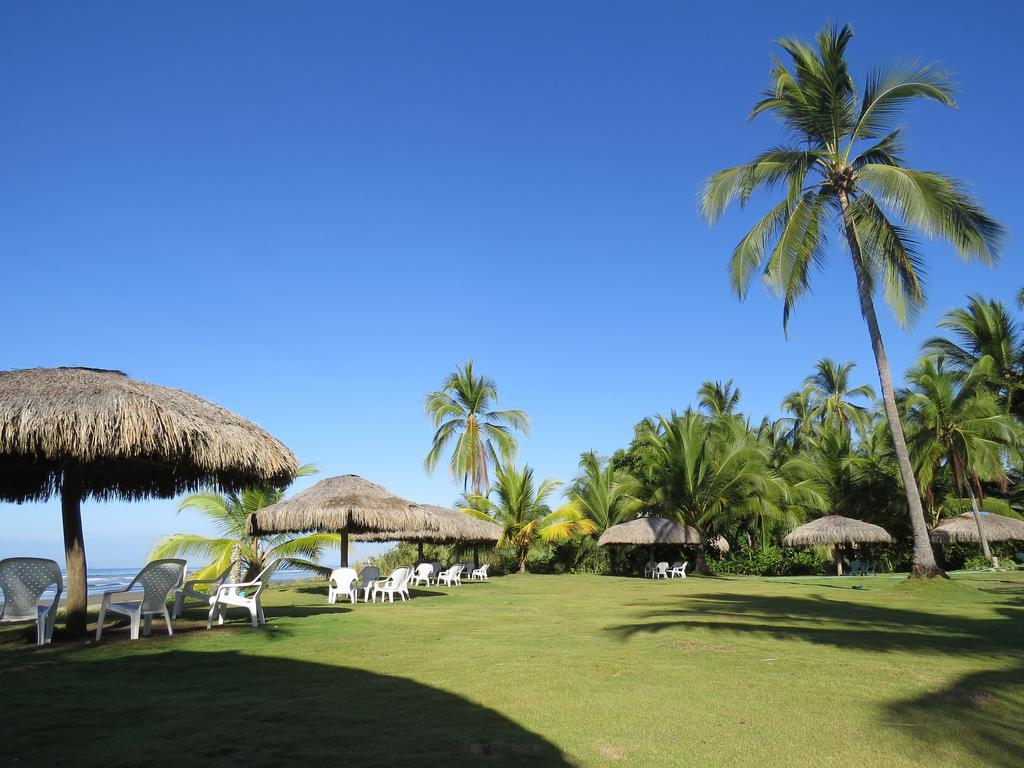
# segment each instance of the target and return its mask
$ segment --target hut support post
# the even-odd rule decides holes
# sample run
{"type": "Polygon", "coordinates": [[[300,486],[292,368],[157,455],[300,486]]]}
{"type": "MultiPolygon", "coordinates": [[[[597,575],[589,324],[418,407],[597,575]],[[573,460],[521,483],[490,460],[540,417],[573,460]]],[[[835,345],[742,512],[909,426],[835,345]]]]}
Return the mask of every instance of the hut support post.
{"type": "Polygon", "coordinates": [[[349,534],[346,531],[340,534],[340,567],[348,567],[349,534]]]}
{"type": "Polygon", "coordinates": [[[998,562],[996,558],[992,556],[986,533],[983,526],[980,515],[980,508],[972,486],[971,479],[967,478],[965,484],[971,501],[974,520],[976,524],[984,557],[989,560],[994,568],[998,568],[998,562]]]}
{"type": "Polygon", "coordinates": [[[78,468],[72,464],[64,468],[61,487],[61,500],[67,576],[66,626],[69,635],[78,636],[85,634],[86,628],[87,586],[87,568],[81,512],[82,483],[78,468]]]}
{"type": "Polygon", "coordinates": [[[473,546],[473,555],[474,569],[480,569],[478,544],[474,543],[473,546]]]}
{"type": "Polygon", "coordinates": [[[421,541],[417,543],[418,563],[422,563],[425,559],[424,552],[424,543],[421,541]]]}

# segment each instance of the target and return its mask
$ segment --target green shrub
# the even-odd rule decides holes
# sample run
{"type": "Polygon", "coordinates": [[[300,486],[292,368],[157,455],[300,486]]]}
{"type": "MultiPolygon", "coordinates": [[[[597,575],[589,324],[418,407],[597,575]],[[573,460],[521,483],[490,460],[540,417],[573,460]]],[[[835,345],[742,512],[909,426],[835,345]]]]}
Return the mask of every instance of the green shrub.
{"type": "Polygon", "coordinates": [[[731,552],[718,559],[708,559],[707,564],[710,571],[716,575],[744,575],[765,576],[814,575],[825,574],[825,569],[821,560],[813,551],[785,549],[769,545],[764,547],[751,547],[741,546],[737,552],[731,552]]]}

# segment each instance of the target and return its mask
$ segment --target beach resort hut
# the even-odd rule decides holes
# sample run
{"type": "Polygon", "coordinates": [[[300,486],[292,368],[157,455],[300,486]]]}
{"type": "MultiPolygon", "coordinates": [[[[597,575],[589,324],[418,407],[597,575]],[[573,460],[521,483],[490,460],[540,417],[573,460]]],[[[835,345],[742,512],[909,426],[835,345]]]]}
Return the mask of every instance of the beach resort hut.
{"type": "Polygon", "coordinates": [[[375,542],[392,541],[401,541],[418,544],[418,561],[424,561],[423,543],[443,544],[469,544],[473,545],[474,568],[479,568],[479,555],[478,546],[482,544],[495,545],[502,535],[502,528],[495,523],[476,518],[457,510],[431,505],[419,505],[419,509],[432,516],[435,528],[419,528],[356,534],[351,537],[353,541],[375,542]]]}
{"type": "Polygon", "coordinates": [[[648,545],[651,561],[654,561],[654,546],[659,545],[693,546],[704,547],[704,538],[696,528],[667,519],[658,517],[643,517],[612,526],[605,530],[598,539],[598,546],[635,545],[648,545]]]}
{"type": "Polygon", "coordinates": [[[253,485],[287,483],[297,468],[296,458],[281,442],[242,417],[189,393],[135,380],[118,371],[84,368],[42,368],[0,372],[0,499],[10,502],[42,501],[59,494],[61,498],[67,571],[67,628],[72,635],[85,632],[86,590],[86,561],[80,506],[83,499],[118,499],[167,498],[208,485],[232,492],[253,485]]]}
{"type": "Polygon", "coordinates": [[[337,533],[341,535],[341,567],[347,567],[349,536],[353,534],[393,533],[397,531],[420,531],[439,530],[443,521],[418,504],[393,494],[381,486],[356,475],[349,474],[327,478],[290,498],[264,508],[248,516],[246,523],[249,536],[259,536],[286,533],[337,533]]]}
{"type": "MultiPolygon", "coordinates": [[[[978,528],[973,512],[967,512],[953,517],[945,518],[930,531],[930,538],[933,543],[942,545],[957,543],[979,543],[980,539],[978,528]]],[[[985,511],[980,511],[978,516],[988,541],[1024,540],[1024,521],[985,511]]]]}
{"type": "Polygon", "coordinates": [[[862,521],[837,515],[829,515],[817,519],[796,528],[783,539],[783,546],[813,546],[830,545],[834,547],[837,575],[842,575],[842,561],[841,550],[848,545],[872,543],[889,543],[893,540],[889,533],[879,526],[862,521]]]}

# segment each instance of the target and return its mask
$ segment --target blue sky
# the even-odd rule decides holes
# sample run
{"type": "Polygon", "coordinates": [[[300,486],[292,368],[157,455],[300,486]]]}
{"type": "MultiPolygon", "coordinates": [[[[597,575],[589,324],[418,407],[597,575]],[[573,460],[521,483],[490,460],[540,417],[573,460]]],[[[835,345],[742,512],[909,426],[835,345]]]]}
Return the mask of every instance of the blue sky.
{"type": "MultiPolygon", "coordinates": [[[[1016,71],[1020,12],[1012,4],[791,3],[741,8],[729,3],[464,3],[11,4],[0,29],[0,247],[5,289],[0,368],[77,365],[118,368],[142,379],[195,392],[256,421],[328,475],[357,472],[417,501],[451,504],[458,490],[443,471],[428,477],[421,465],[432,435],[421,402],[455,364],[470,357],[499,383],[500,405],[526,409],[534,426],[519,455],[542,475],[570,479],[582,450],[609,452],[629,441],[632,425],[645,415],[686,407],[702,380],[734,378],[752,415],[773,414],[821,356],[857,361],[860,380],[875,384],[867,334],[857,312],[851,268],[838,248],[783,338],[780,305],[757,286],[742,304],[729,291],[725,259],[757,209],[731,212],[712,230],[697,217],[696,194],[702,178],[785,138],[770,119],[748,124],[746,114],[766,80],[776,36],[812,36],[829,15],[856,28],[850,59],[859,79],[875,63],[941,60],[962,86],[959,111],[924,105],[909,114],[909,161],[967,180],[1011,235],[999,269],[961,264],[948,246],[927,242],[929,307],[909,333],[882,319],[893,366],[904,371],[941,314],[973,291],[1009,301],[1024,279],[1017,257],[1019,206],[1001,147],[1016,146],[1022,117],[1016,71]]],[[[164,501],[84,505],[90,566],[140,565],[152,540],[166,532],[204,530],[202,522],[164,501]]],[[[62,557],[59,506],[1,504],[0,553],[62,557]]]]}

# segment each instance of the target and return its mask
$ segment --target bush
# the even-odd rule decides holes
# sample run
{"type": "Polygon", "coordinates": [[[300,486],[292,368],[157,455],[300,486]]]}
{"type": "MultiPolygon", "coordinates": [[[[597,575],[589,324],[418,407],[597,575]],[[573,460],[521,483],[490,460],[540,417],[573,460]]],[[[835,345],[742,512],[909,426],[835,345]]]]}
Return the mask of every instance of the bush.
{"type": "Polygon", "coordinates": [[[715,575],[744,575],[767,576],[806,575],[824,575],[826,571],[821,560],[813,551],[784,549],[770,545],[763,547],[751,547],[741,546],[739,551],[726,554],[720,560],[710,559],[707,562],[708,569],[715,575]]]}

